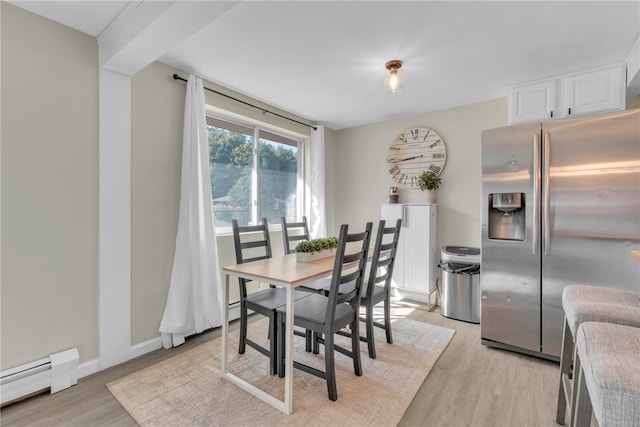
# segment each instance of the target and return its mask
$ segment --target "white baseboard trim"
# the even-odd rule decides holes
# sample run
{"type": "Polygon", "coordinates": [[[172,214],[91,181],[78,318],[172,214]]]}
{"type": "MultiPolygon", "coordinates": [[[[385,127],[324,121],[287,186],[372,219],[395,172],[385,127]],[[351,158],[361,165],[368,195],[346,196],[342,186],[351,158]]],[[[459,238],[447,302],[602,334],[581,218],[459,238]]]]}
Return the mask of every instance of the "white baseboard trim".
{"type": "MultiPolygon", "coordinates": [[[[131,346],[127,361],[162,348],[161,336],[158,336],[147,341],[131,346]]],[[[82,378],[91,375],[100,371],[100,362],[99,357],[80,364],[78,365],[77,378],[82,378]]],[[[240,310],[239,303],[231,305],[229,312],[229,319],[234,320],[238,319],[240,315],[240,310]]]]}
{"type": "Polygon", "coordinates": [[[431,295],[431,299],[430,296],[426,291],[422,291],[411,289],[395,287],[392,287],[391,291],[392,295],[392,298],[397,298],[401,300],[407,300],[414,301],[426,304],[431,304],[440,305],[440,298],[439,293],[435,290],[431,295]]]}
{"type": "Polygon", "coordinates": [[[137,344],[131,347],[130,354],[130,359],[132,359],[153,351],[162,348],[162,344],[161,337],[159,336],[152,339],[142,343],[137,344]]]}
{"type": "Polygon", "coordinates": [[[83,363],[79,364],[78,369],[78,378],[83,378],[87,376],[91,375],[100,371],[100,365],[99,358],[96,358],[83,363]]]}

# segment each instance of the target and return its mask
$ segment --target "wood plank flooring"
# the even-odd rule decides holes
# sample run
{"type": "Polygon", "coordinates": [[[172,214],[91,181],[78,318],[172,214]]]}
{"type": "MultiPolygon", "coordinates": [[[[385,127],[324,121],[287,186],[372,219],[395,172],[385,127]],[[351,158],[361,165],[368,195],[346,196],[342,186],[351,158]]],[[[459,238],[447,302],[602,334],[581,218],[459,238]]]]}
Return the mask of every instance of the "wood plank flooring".
{"type": "MultiPolygon", "coordinates": [[[[557,363],[498,349],[487,348],[480,343],[480,326],[443,317],[437,308],[427,316],[430,323],[457,330],[456,335],[427,378],[400,422],[400,427],[415,426],[555,426],[555,409],[560,368],[557,363]]],[[[44,394],[4,407],[0,412],[0,425],[8,426],[136,426],[135,422],[105,388],[106,383],[170,357],[220,335],[218,328],[187,340],[183,346],[169,350],[159,350],[79,380],[77,385],[54,395],[44,394]]],[[[416,306],[416,309],[425,310],[425,306],[416,306]]]]}

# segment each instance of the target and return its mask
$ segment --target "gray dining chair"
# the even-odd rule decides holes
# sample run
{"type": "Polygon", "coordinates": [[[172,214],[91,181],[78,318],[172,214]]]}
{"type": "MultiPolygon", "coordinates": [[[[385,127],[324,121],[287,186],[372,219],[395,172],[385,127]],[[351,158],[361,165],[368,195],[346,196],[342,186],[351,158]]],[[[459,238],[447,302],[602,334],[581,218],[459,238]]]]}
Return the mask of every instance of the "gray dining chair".
{"type": "Polygon", "coordinates": [[[385,330],[387,343],[393,343],[392,337],[390,313],[391,309],[391,282],[401,228],[402,220],[398,219],[394,227],[386,227],[385,219],[379,222],[375,246],[371,261],[368,279],[364,284],[361,293],[361,305],[367,311],[364,318],[366,335],[360,337],[361,340],[367,342],[369,357],[375,360],[376,356],[374,336],[374,326],[385,330]],[[373,313],[374,306],[382,302],[384,303],[384,314],[383,323],[374,320],[373,313]]]}
{"type": "MultiPolygon", "coordinates": [[[[305,298],[295,301],[294,308],[294,325],[313,332],[313,352],[319,354],[319,346],[324,345],[325,371],[320,370],[293,360],[294,367],[326,380],[329,400],[337,401],[337,389],[335,369],[334,352],[337,351],[352,358],[355,376],[363,375],[359,346],[359,320],[360,292],[367,262],[367,258],[373,223],[366,223],[365,231],[356,233],[348,233],[348,225],[341,226],[332,276],[330,289],[327,295],[314,293],[305,298]],[[348,326],[353,332],[350,349],[335,344],[334,337],[339,330],[348,326]]],[[[286,307],[282,306],[277,310],[278,318],[278,375],[284,377],[285,325],[286,307]]]]}
{"type": "MultiPolygon", "coordinates": [[[[376,359],[374,332],[374,326],[385,330],[387,343],[393,344],[390,318],[391,304],[391,283],[402,222],[399,218],[394,227],[387,227],[384,219],[379,221],[376,239],[371,259],[369,273],[362,286],[360,305],[365,311],[365,317],[361,316],[360,320],[365,323],[365,335],[360,335],[360,340],[367,343],[369,358],[376,359]],[[373,314],[374,306],[383,302],[383,322],[375,321],[373,314]]],[[[346,336],[351,336],[351,330],[342,330],[337,333],[346,336]]]]}
{"type": "MultiPolygon", "coordinates": [[[[282,288],[276,288],[272,284],[269,288],[248,293],[247,284],[250,280],[239,278],[240,306],[240,328],[239,353],[244,354],[247,345],[270,358],[270,374],[275,375],[277,371],[276,353],[277,347],[277,335],[276,309],[286,303],[286,290],[282,288]],[[248,313],[249,309],[269,318],[269,330],[268,335],[270,343],[268,349],[247,337],[248,313]]],[[[237,219],[232,219],[232,226],[236,260],[238,264],[256,261],[273,257],[269,235],[267,219],[263,218],[259,225],[239,226],[237,219]]],[[[294,299],[304,298],[309,293],[295,292],[294,299]]]]}

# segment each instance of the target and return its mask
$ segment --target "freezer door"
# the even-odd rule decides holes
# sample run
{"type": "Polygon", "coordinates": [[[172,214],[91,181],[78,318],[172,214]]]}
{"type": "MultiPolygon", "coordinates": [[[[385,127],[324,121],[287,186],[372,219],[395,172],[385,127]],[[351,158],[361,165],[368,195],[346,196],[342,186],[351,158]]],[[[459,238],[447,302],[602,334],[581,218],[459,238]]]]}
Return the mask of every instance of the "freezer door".
{"type": "Polygon", "coordinates": [[[564,314],[560,295],[567,284],[586,284],[640,291],[640,262],[631,256],[630,251],[640,248],[640,109],[623,112],[573,119],[544,122],[543,127],[543,145],[548,151],[549,168],[544,167],[543,186],[549,188],[548,201],[543,196],[542,317],[542,353],[554,356],[560,356],[564,314]]]}
{"type": "Polygon", "coordinates": [[[539,199],[534,192],[534,187],[538,187],[536,164],[540,160],[539,153],[535,155],[535,149],[540,143],[540,123],[494,129],[482,132],[482,242],[480,283],[481,287],[481,334],[483,339],[536,352],[540,352],[540,290],[539,213],[535,214],[536,206],[539,212],[539,199]],[[520,193],[523,212],[498,212],[491,206],[498,206],[502,209],[516,198],[505,198],[494,205],[491,198],[497,193],[520,193]],[[510,239],[509,227],[519,221],[524,221],[524,231],[510,239]]]}

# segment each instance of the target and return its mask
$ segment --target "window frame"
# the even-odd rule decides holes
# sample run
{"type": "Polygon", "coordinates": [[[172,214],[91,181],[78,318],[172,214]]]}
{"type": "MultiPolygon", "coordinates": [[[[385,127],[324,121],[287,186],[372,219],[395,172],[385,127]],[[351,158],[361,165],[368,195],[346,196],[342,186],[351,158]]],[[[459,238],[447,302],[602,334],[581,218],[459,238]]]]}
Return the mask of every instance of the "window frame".
{"type": "MultiPolygon", "coordinates": [[[[288,139],[297,142],[296,160],[297,164],[296,183],[296,210],[300,219],[306,213],[305,159],[305,149],[310,137],[266,123],[244,117],[232,115],[209,108],[205,108],[205,115],[214,119],[232,124],[253,129],[253,153],[251,178],[252,190],[252,203],[251,214],[254,224],[259,221],[258,214],[259,208],[258,204],[259,186],[258,171],[260,135],[261,131],[270,134],[288,139]]],[[[232,234],[232,227],[215,227],[215,212],[214,214],[214,223],[216,235],[228,235],[232,234]]],[[[281,231],[281,222],[269,222],[269,231],[281,231]]],[[[213,191],[215,195],[215,187],[213,191]]]]}

